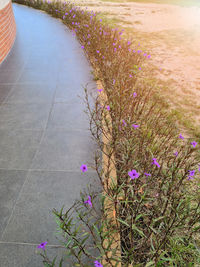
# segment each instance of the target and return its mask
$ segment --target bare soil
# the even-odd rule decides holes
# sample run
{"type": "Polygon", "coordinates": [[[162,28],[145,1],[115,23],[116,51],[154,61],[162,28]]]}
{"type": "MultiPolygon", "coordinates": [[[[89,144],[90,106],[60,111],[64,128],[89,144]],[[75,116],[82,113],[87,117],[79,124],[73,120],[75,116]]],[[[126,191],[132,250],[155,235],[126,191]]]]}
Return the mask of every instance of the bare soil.
{"type": "Polygon", "coordinates": [[[123,27],[129,28],[133,33],[139,42],[140,49],[144,52],[148,51],[151,56],[148,62],[148,69],[150,74],[169,86],[169,89],[163,93],[172,105],[172,107],[180,107],[194,125],[200,130],[200,7],[184,7],[172,5],[147,3],[143,3],[125,2],[121,3],[107,2],[92,0],[77,0],[72,2],[84,9],[87,7],[88,11],[95,11],[106,12],[106,17],[121,20],[118,24],[123,27]]]}

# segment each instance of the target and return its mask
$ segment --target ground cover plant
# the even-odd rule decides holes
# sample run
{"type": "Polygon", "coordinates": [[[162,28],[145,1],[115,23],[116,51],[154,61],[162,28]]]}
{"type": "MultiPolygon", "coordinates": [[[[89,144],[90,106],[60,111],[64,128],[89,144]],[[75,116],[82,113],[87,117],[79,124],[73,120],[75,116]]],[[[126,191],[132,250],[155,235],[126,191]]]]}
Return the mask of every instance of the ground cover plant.
{"type": "MultiPolygon", "coordinates": [[[[111,28],[99,19],[100,15],[93,12],[84,11],[69,2],[64,3],[36,0],[38,1],[15,0],[14,2],[25,4],[45,11],[53,16],[61,19],[72,31],[76,35],[93,67],[96,80],[100,81],[102,88],[98,89],[98,95],[94,99],[95,107],[90,109],[87,85],[84,89],[88,115],[90,119],[90,130],[99,147],[95,156],[95,166],[102,188],[98,191],[92,187],[81,193],[80,199],[69,209],[54,210],[59,228],[65,240],[62,245],[66,250],[68,257],[73,258],[73,266],[137,266],[198,266],[200,262],[199,236],[200,230],[200,189],[199,185],[200,160],[198,140],[190,139],[186,140],[179,131],[173,114],[168,112],[168,104],[160,97],[158,88],[142,74],[142,63],[151,57],[136,47],[133,40],[126,41],[122,38],[123,30],[111,28]],[[103,152],[109,159],[102,169],[101,156],[103,152]],[[116,182],[112,173],[112,169],[116,170],[116,182]],[[102,103],[101,94],[108,96],[102,103]],[[107,141],[102,140],[103,135],[107,141]]],[[[46,249],[47,241],[39,244],[38,249],[43,249],[43,262],[45,266],[66,266],[68,259],[64,258],[58,262],[55,257],[52,261],[47,254],[46,249]]],[[[80,168],[84,175],[88,168],[84,162],[80,168]]]]}

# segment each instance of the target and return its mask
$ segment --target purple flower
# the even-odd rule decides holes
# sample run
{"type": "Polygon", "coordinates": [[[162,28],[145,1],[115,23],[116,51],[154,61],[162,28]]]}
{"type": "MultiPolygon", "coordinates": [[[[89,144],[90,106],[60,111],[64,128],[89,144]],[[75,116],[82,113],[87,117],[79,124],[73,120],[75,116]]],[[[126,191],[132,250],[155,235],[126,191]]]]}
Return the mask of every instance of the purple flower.
{"type": "Polygon", "coordinates": [[[65,15],[68,15],[68,13],[65,13],[65,15]]]}
{"type": "Polygon", "coordinates": [[[137,171],[133,169],[132,171],[128,172],[128,175],[132,178],[130,179],[135,179],[139,177],[139,173],[137,173],[137,171]]]}
{"type": "Polygon", "coordinates": [[[197,142],[194,141],[190,143],[194,146],[192,147],[196,147],[197,143],[197,142]]]}
{"type": "Polygon", "coordinates": [[[97,267],[103,267],[103,266],[100,262],[96,261],[94,261],[94,266],[97,267]]]}
{"type": "Polygon", "coordinates": [[[41,249],[45,250],[45,245],[46,247],[47,242],[44,242],[40,244],[40,246],[39,244],[37,248],[43,248],[41,249]]]}
{"type": "Polygon", "coordinates": [[[184,138],[180,133],[179,137],[180,139],[184,139],[184,138]]]}
{"type": "Polygon", "coordinates": [[[115,43],[113,43],[113,46],[115,46],[115,43]]]}
{"type": "Polygon", "coordinates": [[[146,56],[149,58],[152,56],[150,55],[146,56]]]}
{"type": "Polygon", "coordinates": [[[103,89],[98,89],[99,92],[103,91],[103,89]]]}
{"type": "Polygon", "coordinates": [[[145,172],[144,174],[147,176],[151,176],[152,175],[145,172]]]}
{"type": "Polygon", "coordinates": [[[125,121],[123,119],[123,125],[126,126],[127,125],[125,121]]]}
{"type": "Polygon", "coordinates": [[[136,97],[137,95],[136,91],[135,93],[134,91],[133,96],[136,97]]]}
{"type": "Polygon", "coordinates": [[[115,84],[115,79],[113,79],[113,84],[115,84]]]}
{"type": "Polygon", "coordinates": [[[178,156],[178,152],[176,152],[173,154],[177,157],[178,156]]]}
{"type": "Polygon", "coordinates": [[[106,107],[108,111],[109,109],[110,111],[110,106],[109,105],[106,107]]]}
{"type": "Polygon", "coordinates": [[[91,208],[92,206],[91,198],[92,197],[88,196],[88,200],[84,201],[85,205],[87,202],[90,206],[91,208]]]}
{"type": "Polygon", "coordinates": [[[99,53],[99,50],[97,50],[97,53],[99,53]]]}
{"type": "Polygon", "coordinates": [[[98,20],[101,22],[102,22],[102,19],[98,20]]]}
{"type": "Polygon", "coordinates": [[[80,168],[82,171],[83,172],[87,171],[88,168],[86,167],[88,166],[83,164],[80,168]]]}
{"type": "Polygon", "coordinates": [[[131,52],[131,49],[129,47],[128,51],[131,52]]]}
{"type": "Polygon", "coordinates": [[[190,173],[187,180],[194,179],[192,176],[194,176],[195,172],[195,170],[191,170],[193,171],[189,171],[190,173]]]}
{"type": "Polygon", "coordinates": [[[128,41],[128,45],[132,44],[130,43],[132,42],[128,41]]]}
{"type": "Polygon", "coordinates": [[[132,124],[132,125],[135,129],[139,127],[139,125],[132,124]]]}
{"type": "Polygon", "coordinates": [[[135,50],[133,50],[133,53],[135,53],[135,50]]]}
{"type": "Polygon", "coordinates": [[[145,56],[148,54],[146,53],[142,54],[145,56]]]}
{"type": "Polygon", "coordinates": [[[82,49],[84,49],[84,46],[81,46],[82,49]]]}
{"type": "Polygon", "coordinates": [[[160,168],[160,166],[157,161],[156,158],[151,159],[153,160],[153,163],[151,164],[154,164],[158,167],[160,168]]]}
{"type": "Polygon", "coordinates": [[[130,78],[133,77],[130,73],[129,76],[130,78]]]}
{"type": "Polygon", "coordinates": [[[140,50],[138,50],[138,53],[143,52],[140,50]]]}
{"type": "Polygon", "coordinates": [[[101,57],[104,59],[104,56],[101,57]]]}
{"type": "Polygon", "coordinates": [[[190,172],[190,176],[193,176],[195,174],[195,170],[191,170],[193,171],[188,171],[190,172]]]}
{"type": "Polygon", "coordinates": [[[141,70],[141,67],[139,67],[139,70],[141,70]]]}

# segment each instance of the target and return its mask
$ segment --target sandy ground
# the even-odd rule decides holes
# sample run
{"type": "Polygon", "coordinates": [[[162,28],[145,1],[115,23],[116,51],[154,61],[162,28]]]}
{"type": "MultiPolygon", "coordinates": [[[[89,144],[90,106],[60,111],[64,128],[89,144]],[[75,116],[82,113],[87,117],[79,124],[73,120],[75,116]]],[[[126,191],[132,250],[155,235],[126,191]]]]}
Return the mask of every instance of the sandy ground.
{"type": "Polygon", "coordinates": [[[200,128],[200,7],[183,7],[163,4],[125,3],[104,2],[93,0],[78,0],[71,1],[85,9],[86,5],[88,10],[106,12],[106,16],[123,20],[119,25],[126,27],[130,27],[136,34],[135,36],[140,39],[140,49],[144,47],[151,53],[151,58],[148,63],[152,68],[153,76],[158,78],[162,81],[166,81],[170,88],[167,92],[166,95],[173,107],[177,106],[183,108],[193,124],[200,128]]]}

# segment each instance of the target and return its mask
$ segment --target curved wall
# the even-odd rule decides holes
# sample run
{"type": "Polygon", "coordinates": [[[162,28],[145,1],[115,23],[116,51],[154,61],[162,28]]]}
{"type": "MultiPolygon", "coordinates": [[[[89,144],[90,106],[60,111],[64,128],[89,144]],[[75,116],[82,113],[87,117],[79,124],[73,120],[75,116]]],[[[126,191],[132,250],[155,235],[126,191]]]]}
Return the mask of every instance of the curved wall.
{"type": "Polygon", "coordinates": [[[0,65],[11,49],[15,39],[16,33],[16,27],[12,5],[11,0],[0,0],[0,65]]]}

